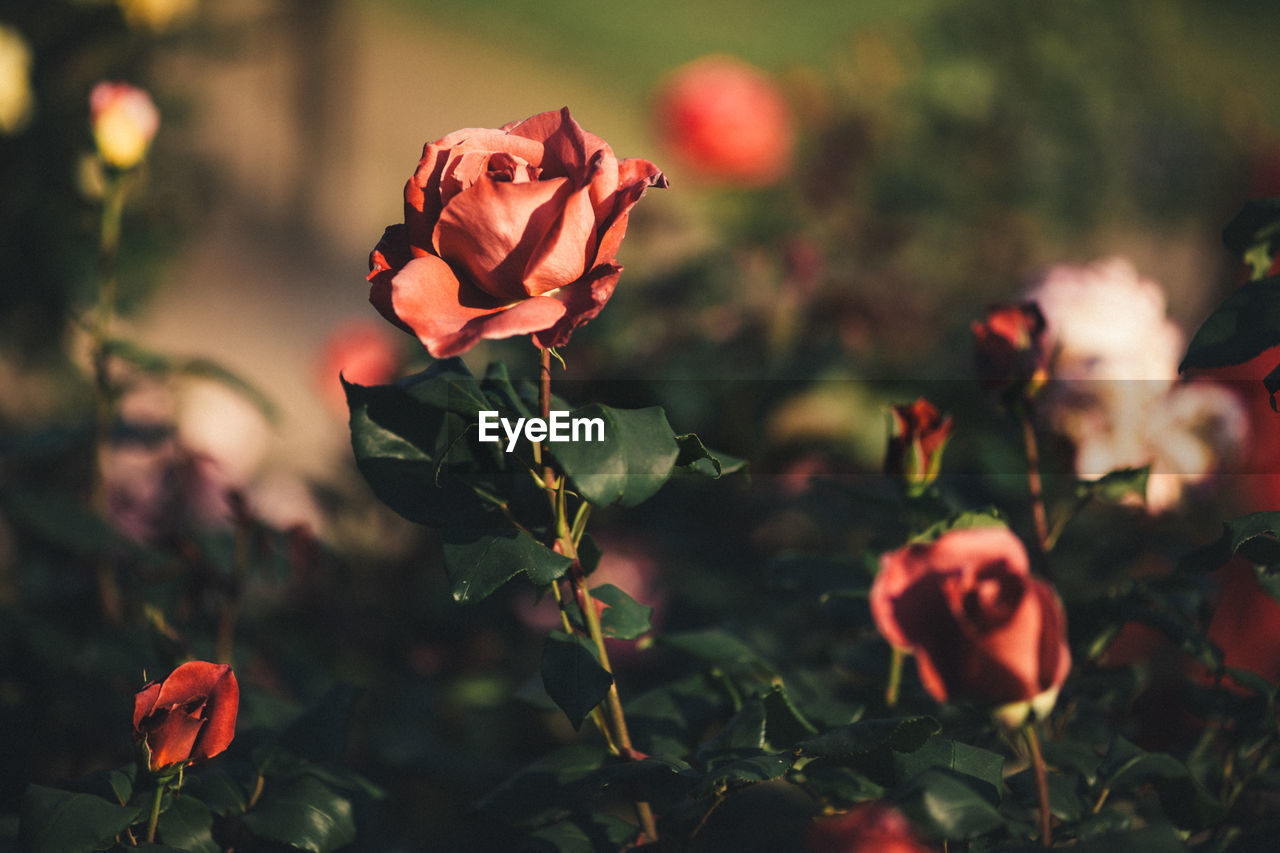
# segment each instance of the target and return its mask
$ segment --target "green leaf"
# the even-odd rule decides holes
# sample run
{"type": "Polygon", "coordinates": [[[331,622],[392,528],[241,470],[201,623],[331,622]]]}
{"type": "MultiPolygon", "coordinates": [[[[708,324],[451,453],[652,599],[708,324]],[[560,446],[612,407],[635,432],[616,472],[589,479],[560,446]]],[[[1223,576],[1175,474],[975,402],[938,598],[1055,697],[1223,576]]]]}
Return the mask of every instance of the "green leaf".
{"type": "Polygon", "coordinates": [[[754,651],[737,637],[722,629],[714,628],[709,629],[663,634],[660,639],[661,642],[716,666],[728,666],[745,663],[754,664],[767,668],[754,651]]]}
{"type": "Polygon", "coordinates": [[[595,853],[602,850],[623,850],[635,841],[638,831],[635,826],[620,818],[601,812],[587,816],[578,816],[532,831],[520,849],[530,851],[554,851],[558,853],[595,853]]]}
{"type": "Polygon", "coordinates": [[[278,410],[270,398],[254,385],[233,371],[210,359],[198,357],[193,358],[173,357],[122,339],[113,339],[106,343],[106,353],[128,362],[144,372],[156,374],[188,376],[213,380],[240,394],[255,406],[272,423],[278,422],[278,410]]]}
{"type": "Polygon", "coordinates": [[[655,494],[670,477],[679,454],[679,448],[663,410],[659,407],[630,410],[592,404],[572,412],[572,418],[599,418],[604,423],[604,441],[549,442],[548,447],[579,493],[592,504],[602,506],[617,504],[628,507],[637,505],[655,494]]]}
{"type": "Polygon", "coordinates": [[[951,839],[972,839],[1003,826],[1005,822],[996,805],[986,795],[987,786],[970,776],[939,768],[932,768],[912,779],[892,796],[915,823],[932,829],[934,834],[951,839]]]}
{"type": "Polygon", "coordinates": [[[1146,827],[1126,832],[1110,833],[1097,836],[1079,843],[1070,848],[1075,853],[1157,853],[1185,853],[1187,848],[1180,839],[1178,834],[1170,825],[1146,827]]]}
{"type": "Polygon", "coordinates": [[[487,597],[516,575],[523,571],[536,586],[544,586],[564,575],[572,564],[572,560],[547,548],[526,532],[509,527],[504,530],[500,528],[477,535],[465,529],[446,530],[443,545],[444,563],[453,598],[459,602],[475,602],[487,597]]]}
{"type": "Polygon", "coordinates": [[[1132,494],[1145,501],[1151,465],[1141,467],[1120,469],[1112,471],[1095,480],[1078,482],[1075,489],[1077,499],[1081,501],[1096,500],[1111,503],[1120,503],[1132,494]]]}
{"type": "Polygon", "coordinates": [[[37,785],[29,785],[22,798],[20,833],[22,849],[28,853],[91,853],[109,846],[113,838],[139,819],[143,810],[143,806],[122,806],[91,794],[73,793],[37,785]]]}
{"type": "Polygon", "coordinates": [[[1180,570],[1215,570],[1227,562],[1234,554],[1239,553],[1258,565],[1280,565],[1280,511],[1263,511],[1240,516],[1224,523],[1222,535],[1215,541],[1199,548],[1184,556],[1180,563],[1180,570]]]}
{"type": "Polygon", "coordinates": [[[618,639],[629,640],[639,637],[651,630],[651,616],[653,608],[639,603],[613,584],[603,584],[590,590],[593,597],[607,605],[601,616],[601,629],[605,636],[618,639]]]}
{"type": "Polygon", "coordinates": [[[579,728],[583,720],[605,697],[613,681],[612,675],[599,664],[589,640],[554,630],[548,636],[542,655],[541,672],[546,692],[564,712],[575,729],[579,728]]]}
{"type": "Polygon", "coordinates": [[[157,825],[157,838],[166,845],[193,853],[221,853],[222,847],[213,840],[212,833],[213,817],[207,805],[193,796],[180,795],[161,813],[157,825]]]}
{"type": "Polygon", "coordinates": [[[916,716],[884,719],[861,720],[832,730],[800,742],[799,746],[805,754],[841,759],[865,755],[875,750],[886,747],[896,752],[911,752],[922,747],[931,737],[942,730],[937,720],[927,716],[916,716]]]}
{"type": "Polygon", "coordinates": [[[1280,198],[1273,197],[1249,200],[1225,227],[1222,233],[1222,241],[1230,251],[1250,264],[1253,279],[1257,279],[1265,275],[1275,254],[1274,246],[1280,234],[1280,198]]]}
{"type": "Polygon", "coordinates": [[[1113,792],[1123,792],[1148,783],[1153,784],[1166,814],[1174,823],[1183,828],[1196,829],[1203,828],[1221,819],[1222,805],[1209,794],[1184,765],[1172,756],[1164,753],[1148,753],[1123,738],[1116,737],[1099,770],[1100,775],[1113,792]]]}
{"type": "Polygon", "coordinates": [[[1007,528],[1007,523],[1002,514],[996,508],[989,508],[979,511],[965,511],[931,525],[927,529],[911,538],[910,543],[925,543],[933,541],[949,531],[995,526],[1007,528]]]}
{"type": "Polygon", "coordinates": [[[720,452],[714,452],[708,449],[696,434],[690,433],[675,436],[679,449],[679,454],[675,463],[677,467],[717,479],[725,474],[737,472],[746,469],[747,460],[720,452]]]}
{"type": "Polygon", "coordinates": [[[255,835],[315,853],[328,853],[354,841],[356,836],[353,805],[348,799],[314,777],[303,774],[280,785],[272,784],[267,786],[260,801],[244,818],[244,823],[255,835]]]}
{"type": "Polygon", "coordinates": [[[894,761],[898,778],[906,780],[931,768],[941,768],[965,775],[987,786],[984,794],[993,801],[999,801],[1003,782],[1003,757],[996,753],[947,738],[933,737],[926,741],[919,749],[906,753],[895,753],[894,761]]]}
{"type": "Polygon", "coordinates": [[[1261,280],[1248,282],[1226,297],[1202,324],[1193,337],[1180,367],[1179,372],[1194,368],[1217,368],[1243,363],[1280,343],[1280,276],[1272,276],[1261,280]]]}
{"type": "Polygon", "coordinates": [[[736,759],[726,763],[717,764],[713,771],[707,775],[694,792],[694,796],[699,798],[720,795],[728,791],[750,785],[775,779],[786,773],[796,761],[796,755],[788,753],[755,755],[736,759]]]}
{"type": "Polygon", "coordinates": [[[794,703],[783,684],[775,684],[762,698],[766,714],[766,731],[769,744],[778,749],[788,749],[807,736],[814,736],[819,732],[794,703]]]}

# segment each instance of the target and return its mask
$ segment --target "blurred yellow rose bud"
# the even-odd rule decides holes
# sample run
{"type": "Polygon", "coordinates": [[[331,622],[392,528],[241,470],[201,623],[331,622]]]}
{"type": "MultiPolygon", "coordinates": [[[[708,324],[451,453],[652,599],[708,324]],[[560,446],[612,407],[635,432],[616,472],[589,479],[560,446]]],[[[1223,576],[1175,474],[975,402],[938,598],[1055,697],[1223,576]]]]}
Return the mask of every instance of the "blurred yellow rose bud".
{"type": "Polygon", "coordinates": [[[108,165],[124,170],[131,169],[144,159],[159,125],[159,114],[149,95],[143,90],[125,83],[104,81],[97,84],[90,95],[91,126],[99,154],[108,165]]]}
{"type": "Polygon", "coordinates": [[[23,128],[30,115],[33,101],[30,79],[32,56],[30,49],[20,33],[8,26],[0,24],[0,134],[12,134],[23,128]]]}
{"type": "Polygon", "coordinates": [[[118,0],[118,4],[129,26],[148,30],[156,33],[165,32],[184,23],[194,16],[197,6],[197,0],[118,0]]]}

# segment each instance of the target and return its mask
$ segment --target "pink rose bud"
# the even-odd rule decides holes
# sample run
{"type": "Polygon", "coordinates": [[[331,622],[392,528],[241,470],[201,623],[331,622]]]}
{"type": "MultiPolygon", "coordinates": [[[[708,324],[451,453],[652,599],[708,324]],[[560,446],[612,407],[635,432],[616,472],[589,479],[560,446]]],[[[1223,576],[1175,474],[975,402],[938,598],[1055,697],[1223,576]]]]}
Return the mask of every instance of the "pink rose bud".
{"type": "Polygon", "coordinates": [[[885,473],[900,478],[910,495],[918,495],[937,479],[943,451],[951,436],[953,424],[951,416],[943,417],[934,405],[922,397],[911,404],[891,406],[891,430],[885,462],[885,473]]]}
{"type": "Polygon", "coordinates": [[[1028,555],[1022,543],[1008,528],[992,526],[949,531],[931,543],[910,545],[883,555],[870,594],[871,611],[878,630],[893,647],[915,653],[918,672],[926,690],[939,702],[963,699],[993,706],[998,720],[1012,727],[1021,724],[1031,712],[1042,719],[1051,710],[1071,666],[1064,607],[1052,585],[1030,575],[1028,555]]]}
{"type": "Polygon", "coordinates": [[[146,91],[125,83],[103,81],[96,85],[90,94],[90,115],[92,132],[100,155],[107,165],[123,170],[131,169],[143,160],[159,126],[159,114],[152,100],[146,91]]]}
{"type": "Polygon", "coordinates": [[[1046,321],[1038,306],[1031,302],[990,306],[983,320],[973,322],[972,327],[976,347],[975,358],[978,375],[985,388],[1030,399],[1048,382],[1048,354],[1045,342],[1046,321]]]}
{"type": "Polygon", "coordinates": [[[730,56],[715,55],[698,59],[673,71],[655,96],[655,113],[660,137],[672,154],[691,170],[710,181],[756,186],[774,183],[790,170],[794,137],[792,115],[777,85],[761,70],[730,56]]]}

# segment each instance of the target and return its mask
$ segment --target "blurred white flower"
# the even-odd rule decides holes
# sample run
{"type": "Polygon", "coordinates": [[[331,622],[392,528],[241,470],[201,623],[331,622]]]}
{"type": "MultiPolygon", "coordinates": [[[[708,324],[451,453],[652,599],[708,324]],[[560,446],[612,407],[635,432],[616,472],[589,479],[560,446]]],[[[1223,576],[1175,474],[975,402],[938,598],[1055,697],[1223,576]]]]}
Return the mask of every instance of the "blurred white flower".
{"type": "Polygon", "coordinates": [[[165,32],[182,24],[192,18],[197,8],[197,0],[118,0],[118,4],[121,9],[126,21],[131,27],[146,29],[155,33],[165,32]]]}
{"type": "Polygon", "coordinates": [[[17,30],[0,23],[0,134],[10,135],[22,129],[30,117],[34,102],[30,81],[30,73],[32,62],[32,53],[26,41],[17,30]]]}
{"type": "Polygon", "coordinates": [[[1238,396],[1222,386],[1209,383],[1177,384],[1177,370],[1186,335],[1166,314],[1166,297],[1159,283],[1140,276],[1131,261],[1113,257],[1084,267],[1055,266],[1026,296],[1039,304],[1047,322],[1046,339],[1053,355],[1052,372],[1054,382],[1045,398],[1045,414],[1052,427],[1072,440],[1076,448],[1076,475],[1092,480],[1118,468],[1152,465],[1146,505],[1153,514],[1177,506],[1186,488],[1201,482],[1220,468],[1225,458],[1240,450],[1248,434],[1248,419],[1238,396]]]}
{"type": "Polygon", "coordinates": [[[267,454],[271,438],[271,426],[264,414],[243,395],[218,382],[209,380],[189,382],[182,390],[176,418],[179,441],[194,453],[210,460],[215,468],[217,479],[228,489],[243,489],[259,469],[267,454]]]}

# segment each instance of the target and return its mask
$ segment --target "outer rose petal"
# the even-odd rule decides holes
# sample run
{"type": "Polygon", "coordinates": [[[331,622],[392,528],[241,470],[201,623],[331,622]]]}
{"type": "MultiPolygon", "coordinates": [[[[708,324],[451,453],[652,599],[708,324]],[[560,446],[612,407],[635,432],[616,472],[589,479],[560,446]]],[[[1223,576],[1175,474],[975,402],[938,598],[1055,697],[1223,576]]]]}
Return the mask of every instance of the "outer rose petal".
{"type": "Polygon", "coordinates": [[[648,161],[637,157],[619,161],[619,188],[612,201],[613,207],[607,218],[598,216],[603,231],[596,254],[595,264],[610,263],[614,261],[626,232],[629,211],[639,200],[650,186],[666,188],[668,184],[664,174],[648,161]]]}
{"type": "Polygon", "coordinates": [[[219,680],[205,709],[206,720],[191,751],[192,760],[206,760],[225,751],[234,738],[238,709],[239,692],[238,683],[230,667],[226,667],[226,672],[219,680]]]}
{"type": "Polygon", "coordinates": [[[543,145],[546,155],[542,163],[544,178],[569,177],[576,189],[586,183],[588,175],[588,164],[598,150],[612,151],[601,138],[586,133],[570,115],[568,108],[564,107],[558,111],[548,111],[506,126],[511,136],[527,138],[539,142],[543,145]]]}
{"type": "Polygon", "coordinates": [[[134,729],[138,729],[142,720],[154,709],[161,687],[160,683],[152,682],[144,687],[135,697],[135,708],[133,718],[134,729]]]}
{"type": "Polygon", "coordinates": [[[192,749],[203,726],[203,720],[199,712],[187,713],[180,706],[168,712],[160,711],[164,715],[158,724],[146,731],[145,740],[150,751],[149,768],[155,770],[192,758],[192,749]]]}
{"type": "Polygon", "coordinates": [[[229,666],[210,663],[202,661],[190,661],[179,666],[163,681],[155,706],[160,707],[188,702],[193,699],[212,696],[231,671],[229,666]]]}
{"type": "Polygon", "coordinates": [[[482,338],[494,339],[541,331],[555,325],[565,313],[565,305],[555,299],[540,297],[514,302],[502,302],[457,278],[447,263],[431,255],[412,260],[396,273],[385,272],[375,281],[371,300],[382,311],[384,305],[400,323],[410,328],[434,358],[443,358],[464,352],[482,338]]]}
{"type": "Polygon", "coordinates": [[[623,268],[615,264],[607,264],[595,268],[586,276],[570,285],[543,298],[555,300],[564,306],[563,318],[552,326],[534,336],[535,343],[541,347],[560,347],[567,343],[574,329],[597,316],[611,296],[623,268]]]}

